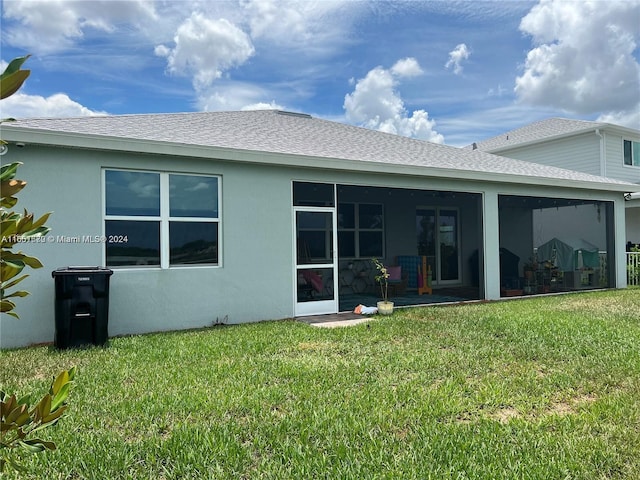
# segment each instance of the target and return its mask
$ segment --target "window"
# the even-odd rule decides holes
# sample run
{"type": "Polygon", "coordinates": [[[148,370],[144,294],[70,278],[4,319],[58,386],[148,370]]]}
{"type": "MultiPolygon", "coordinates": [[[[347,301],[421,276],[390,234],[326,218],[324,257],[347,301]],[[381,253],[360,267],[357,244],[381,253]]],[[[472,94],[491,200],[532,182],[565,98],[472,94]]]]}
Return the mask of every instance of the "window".
{"type": "Polygon", "coordinates": [[[624,148],[624,165],[635,166],[640,166],[640,142],[636,142],[628,140],[623,140],[624,148]]]}
{"type": "Polygon", "coordinates": [[[298,265],[307,264],[332,263],[333,223],[332,225],[333,214],[328,212],[318,212],[298,211],[296,214],[296,225],[298,244],[297,261],[298,265]]]}
{"type": "Polygon", "coordinates": [[[219,265],[220,178],[213,176],[110,170],[105,170],[105,213],[106,265],[111,266],[152,266],[164,268],[171,266],[200,265],[219,265]]]}
{"type": "Polygon", "coordinates": [[[293,206],[300,206],[332,207],[335,206],[335,186],[332,184],[301,182],[293,182],[293,206]]]}
{"type": "Polygon", "coordinates": [[[353,203],[339,203],[338,208],[338,239],[340,258],[384,257],[384,246],[383,242],[384,226],[383,205],[379,204],[353,203]]]}

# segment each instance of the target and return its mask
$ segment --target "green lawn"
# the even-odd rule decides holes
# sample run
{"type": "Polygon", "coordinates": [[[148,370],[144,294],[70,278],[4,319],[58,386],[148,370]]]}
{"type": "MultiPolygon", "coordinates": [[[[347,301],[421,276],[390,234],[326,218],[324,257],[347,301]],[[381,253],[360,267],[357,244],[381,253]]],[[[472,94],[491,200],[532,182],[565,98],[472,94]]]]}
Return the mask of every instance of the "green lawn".
{"type": "Polygon", "coordinates": [[[112,339],[108,347],[62,352],[43,347],[0,352],[0,388],[10,391],[44,393],[54,373],[77,364],[78,372],[70,397],[70,409],[57,426],[44,431],[43,437],[56,442],[59,450],[31,456],[25,463],[34,478],[62,479],[183,478],[360,479],[386,478],[419,479],[640,479],[640,288],[501,302],[398,310],[392,315],[349,328],[319,329],[292,320],[112,339]]]}

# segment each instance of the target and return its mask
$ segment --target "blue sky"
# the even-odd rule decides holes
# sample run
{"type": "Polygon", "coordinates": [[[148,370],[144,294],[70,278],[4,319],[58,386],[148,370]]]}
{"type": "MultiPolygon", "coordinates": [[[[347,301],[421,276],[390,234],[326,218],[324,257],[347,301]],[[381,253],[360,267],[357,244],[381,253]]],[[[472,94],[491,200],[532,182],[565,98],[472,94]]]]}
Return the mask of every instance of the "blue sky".
{"type": "Polygon", "coordinates": [[[259,0],[214,1],[198,0],[140,1],[2,0],[2,63],[28,53],[33,55],[24,66],[33,72],[21,92],[1,102],[2,117],[63,116],[272,108],[306,112],[314,116],[460,147],[550,116],[606,121],[640,129],[640,0],[439,1],[341,1],[259,0]]]}

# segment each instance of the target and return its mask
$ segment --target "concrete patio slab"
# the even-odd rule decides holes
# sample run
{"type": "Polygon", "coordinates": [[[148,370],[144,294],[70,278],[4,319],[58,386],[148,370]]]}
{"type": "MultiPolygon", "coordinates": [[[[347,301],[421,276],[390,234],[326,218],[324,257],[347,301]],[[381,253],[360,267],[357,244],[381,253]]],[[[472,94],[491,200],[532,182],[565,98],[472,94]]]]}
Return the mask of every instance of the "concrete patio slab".
{"type": "Polygon", "coordinates": [[[360,315],[349,312],[345,313],[331,314],[321,315],[317,315],[305,317],[298,317],[297,320],[308,324],[315,327],[326,328],[334,328],[351,326],[369,322],[375,318],[375,316],[368,316],[360,315]]]}

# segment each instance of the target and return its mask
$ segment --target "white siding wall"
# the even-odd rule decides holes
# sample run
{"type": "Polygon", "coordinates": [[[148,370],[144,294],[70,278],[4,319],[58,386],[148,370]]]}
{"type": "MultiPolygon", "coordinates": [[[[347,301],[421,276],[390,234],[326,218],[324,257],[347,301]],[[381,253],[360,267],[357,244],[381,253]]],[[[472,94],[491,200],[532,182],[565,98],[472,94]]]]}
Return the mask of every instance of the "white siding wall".
{"type": "Polygon", "coordinates": [[[502,151],[496,154],[507,157],[542,164],[573,170],[595,175],[601,175],[600,156],[600,138],[593,133],[583,135],[502,151]]]}
{"type": "Polygon", "coordinates": [[[605,176],[635,183],[640,183],[640,166],[628,166],[624,165],[623,140],[631,140],[636,142],[640,142],[640,137],[622,136],[609,133],[605,133],[605,147],[606,169],[605,176]]]}

